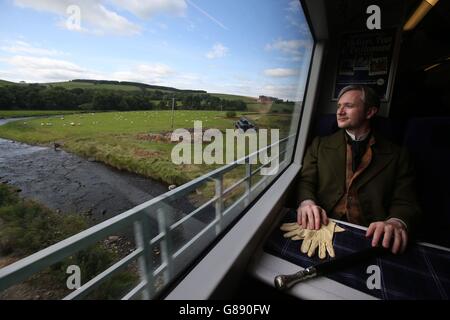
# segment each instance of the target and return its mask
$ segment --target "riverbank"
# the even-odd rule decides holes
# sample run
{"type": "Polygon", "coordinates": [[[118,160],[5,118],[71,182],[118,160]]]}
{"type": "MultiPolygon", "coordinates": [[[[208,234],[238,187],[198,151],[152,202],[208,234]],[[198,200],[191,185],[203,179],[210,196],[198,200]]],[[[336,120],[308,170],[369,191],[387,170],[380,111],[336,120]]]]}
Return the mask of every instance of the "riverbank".
{"type": "MultiPolygon", "coordinates": [[[[87,216],[95,224],[112,217],[164,193],[168,190],[167,185],[132,173],[116,170],[94,161],[88,161],[82,158],[64,151],[46,147],[33,146],[0,138],[0,182],[11,184],[19,188],[22,197],[32,199],[44,204],[56,212],[75,213],[87,216]]],[[[188,203],[177,202],[173,204],[179,211],[187,211],[192,209],[188,203]]]]}
{"type": "MultiPolygon", "coordinates": [[[[0,182],[0,268],[13,263],[18,260],[58,242],[86,229],[88,225],[87,219],[79,215],[71,214],[61,215],[34,201],[20,198],[16,189],[0,182]]],[[[61,299],[72,291],[66,285],[67,274],[66,270],[69,265],[77,265],[80,269],[84,283],[130,252],[120,252],[118,247],[119,237],[115,239],[110,239],[103,241],[81,251],[47,268],[28,279],[5,290],[0,293],[0,300],[13,299],[61,299]]],[[[99,299],[119,299],[138,279],[138,274],[136,264],[115,276],[93,293],[92,298],[99,299]]],[[[132,245],[128,243],[127,250],[132,245]]]]}

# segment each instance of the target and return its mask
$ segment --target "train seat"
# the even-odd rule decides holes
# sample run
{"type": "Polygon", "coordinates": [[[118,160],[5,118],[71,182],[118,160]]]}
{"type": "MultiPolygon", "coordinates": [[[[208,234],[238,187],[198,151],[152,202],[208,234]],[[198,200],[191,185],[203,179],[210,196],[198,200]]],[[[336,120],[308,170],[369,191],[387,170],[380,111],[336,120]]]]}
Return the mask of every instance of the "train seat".
{"type": "Polygon", "coordinates": [[[408,149],[410,153],[416,169],[417,193],[423,212],[423,217],[420,229],[422,231],[418,234],[419,240],[425,241],[450,247],[450,239],[449,235],[450,227],[450,166],[450,117],[439,118],[435,117],[428,118],[414,118],[409,120],[405,133],[404,144],[408,149]]]}

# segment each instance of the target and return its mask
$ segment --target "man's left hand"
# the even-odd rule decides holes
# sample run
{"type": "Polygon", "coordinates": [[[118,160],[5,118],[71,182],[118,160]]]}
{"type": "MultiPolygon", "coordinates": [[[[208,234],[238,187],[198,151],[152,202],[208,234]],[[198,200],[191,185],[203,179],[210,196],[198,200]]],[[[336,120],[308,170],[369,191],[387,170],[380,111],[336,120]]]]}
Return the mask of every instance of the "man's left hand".
{"type": "Polygon", "coordinates": [[[377,246],[382,238],[382,246],[387,249],[391,247],[392,254],[403,253],[405,250],[407,245],[408,239],[407,231],[402,223],[394,219],[388,219],[390,220],[374,222],[370,224],[366,233],[366,237],[371,237],[373,234],[372,245],[373,247],[377,246]]]}

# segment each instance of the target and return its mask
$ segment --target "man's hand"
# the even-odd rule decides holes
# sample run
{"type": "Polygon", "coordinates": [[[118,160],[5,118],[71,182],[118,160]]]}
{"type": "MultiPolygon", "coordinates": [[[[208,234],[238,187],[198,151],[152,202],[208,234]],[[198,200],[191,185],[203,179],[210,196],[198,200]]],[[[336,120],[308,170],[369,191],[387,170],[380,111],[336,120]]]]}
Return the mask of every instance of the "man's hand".
{"type": "Polygon", "coordinates": [[[404,225],[400,222],[394,219],[390,219],[385,221],[374,222],[370,224],[368,229],[366,233],[366,237],[371,237],[373,234],[372,245],[373,247],[377,246],[382,237],[382,246],[387,249],[391,247],[392,254],[402,253],[405,251],[408,241],[408,237],[407,232],[404,225]]]}
{"type": "Polygon", "coordinates": [[[301,203],[299,208],[297,210],[297,221],[299,225],[306,229],[312,229],[319,230],[321,224],[328,225],[328,218],[325,210],[315,204],[315,202],[311,200],[306,200],[301,203]]]}

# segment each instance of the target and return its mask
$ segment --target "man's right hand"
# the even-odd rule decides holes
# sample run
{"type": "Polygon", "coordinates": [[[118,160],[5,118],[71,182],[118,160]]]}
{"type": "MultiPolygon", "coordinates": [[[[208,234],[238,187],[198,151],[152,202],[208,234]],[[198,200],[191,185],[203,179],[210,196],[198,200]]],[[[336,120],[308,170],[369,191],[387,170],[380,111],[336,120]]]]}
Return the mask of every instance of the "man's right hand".
{"type": "Polygon", "coordinates": [[[328,225],[328,218],[325,210],[319,206],[315,204],[315,202],[311,200],[306,200],[302,202],[297,210],[297,223],[306,229],[313,229],[317,230],[320,229],[321,224],[328,225]]]}

